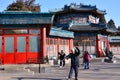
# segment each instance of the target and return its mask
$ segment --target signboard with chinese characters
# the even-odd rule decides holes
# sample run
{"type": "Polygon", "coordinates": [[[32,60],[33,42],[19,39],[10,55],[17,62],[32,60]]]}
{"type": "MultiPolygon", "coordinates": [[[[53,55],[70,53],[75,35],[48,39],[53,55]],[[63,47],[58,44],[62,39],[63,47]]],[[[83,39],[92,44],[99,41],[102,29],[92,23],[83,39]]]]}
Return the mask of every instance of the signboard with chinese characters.
{"type": "Polygon", "coordinates": [[[98,24],[99,22],[99,18],[97,18],[91,15],[89,15],[88,21],[92,23],[98,24]]]}
{"type": "Polygon", "coordinates": [[[67,18],[63,17],[65,18],[60,18],[58,21],[58,23],[63,24],[71,22],[75,21],[73,22],[77,23],[82,24],[87,22],[87,17],[81,17],[76,16],[67,18]]]}

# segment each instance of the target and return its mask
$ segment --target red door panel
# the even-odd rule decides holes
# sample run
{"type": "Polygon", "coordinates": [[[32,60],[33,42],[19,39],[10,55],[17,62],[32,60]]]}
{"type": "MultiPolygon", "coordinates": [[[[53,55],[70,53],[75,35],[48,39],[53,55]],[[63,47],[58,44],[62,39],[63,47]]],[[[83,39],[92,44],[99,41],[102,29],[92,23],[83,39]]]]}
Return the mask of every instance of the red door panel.
{"type": "Polygon", "coordinates": [[[4,59],[4,63],[7,64],[14,64],[15,60],[15,57],[13,53],[6,53],[4,57],[6,57],[4,59]]]}
{"type": "Polygon", "coordinates": [[[15,58],[16,62],[17,63],[26,63],[26,54],[27,50],[26,47],[27,49],[26,44],[26,36],[18,36],[14,39],[16,39],[16,54],[15,52],[16,60],[15,58]]]}
{"type": "Polygon", "coordinates": [[[26,59],[26,54],[24,53],[17,53],[16,55],[16,59],[15,59],[17,64],[26,63],[27,62],[26,59]]]}

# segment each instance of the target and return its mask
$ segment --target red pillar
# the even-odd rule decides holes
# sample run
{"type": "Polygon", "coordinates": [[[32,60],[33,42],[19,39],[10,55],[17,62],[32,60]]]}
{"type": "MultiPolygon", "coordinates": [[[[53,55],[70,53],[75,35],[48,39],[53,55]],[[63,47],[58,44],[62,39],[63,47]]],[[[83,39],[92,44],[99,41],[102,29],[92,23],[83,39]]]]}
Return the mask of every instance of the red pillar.
{"type": "Polygon", "coordinates": [[[59,53],[60,51],[60,38],[58,38],[57,41],[57,49],[59,53]]]}
{"type": "Polygon", "coordinates": [[[41,37],[42,35],[41,39],[42,43],[41,41],[42,53],[42,57],[45,58],[46,56],[46,27],[43,27],[41,30],[41,37]]]}
{"type": "Polygon", "coordinates": [[[103,56],[103,51],[101,47],[103,47],[101,45],[103,41],[103,39],[100,39],[104,37],[102,36],[97,35],[96,42],[97,54],[98,57],[103,57],[104,55],[103,56]]]}
{"type": "Polygon", "coordinates": [[[97,55],[96,53],[97,57],[100,57],[101,56],[100,51],[100,40],[98,34],[96,37],[96,45],[97,55]]]}
{"type": "Polygon", "coordinates": [[[73,43],[73,39],[70,39],[69,42],[69,51],[74,47],[73,43]]]}

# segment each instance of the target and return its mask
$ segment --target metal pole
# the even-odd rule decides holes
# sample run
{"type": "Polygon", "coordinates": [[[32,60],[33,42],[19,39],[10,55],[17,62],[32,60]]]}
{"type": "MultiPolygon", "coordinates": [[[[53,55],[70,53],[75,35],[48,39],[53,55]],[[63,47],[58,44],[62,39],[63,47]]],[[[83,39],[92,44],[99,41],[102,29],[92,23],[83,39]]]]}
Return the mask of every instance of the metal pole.
{"type": "Polygon", "coordinates": [[[38,63],[39,65],[39,73],[40,73],[40,57],[38,61],[39,61],[38,63]]]}
{"type": "Polygon", "coordinates": [[[39,74],[40,72],[40,62],[39,64],[39,74]]]}

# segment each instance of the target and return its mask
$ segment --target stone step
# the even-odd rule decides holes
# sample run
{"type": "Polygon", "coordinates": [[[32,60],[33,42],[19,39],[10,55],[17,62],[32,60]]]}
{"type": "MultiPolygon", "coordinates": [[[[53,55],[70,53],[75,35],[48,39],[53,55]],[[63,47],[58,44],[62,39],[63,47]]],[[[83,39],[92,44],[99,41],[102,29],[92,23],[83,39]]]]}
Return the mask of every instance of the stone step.
{"type": "Polygon", "coordinates": [[[26,69],[27,65],[18,65],[11,64],[7,65],[1,65],[0,68],[1,70],[0,71],[4,73],[7,73],[5,72],[10,73],[33,73],[33,71],[31,71],[28,69],[26,69]]]}

